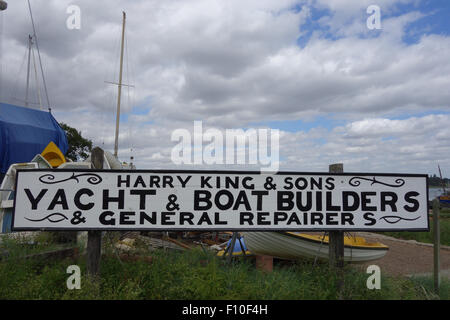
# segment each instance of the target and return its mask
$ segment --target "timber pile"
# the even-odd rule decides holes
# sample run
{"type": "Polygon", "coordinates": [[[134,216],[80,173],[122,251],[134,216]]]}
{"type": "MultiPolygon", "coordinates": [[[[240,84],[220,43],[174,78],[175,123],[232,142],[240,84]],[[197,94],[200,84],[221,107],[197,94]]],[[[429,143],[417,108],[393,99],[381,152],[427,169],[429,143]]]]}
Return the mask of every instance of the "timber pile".
{"type": "Polygon", "coordinates": [[[181,250],[188,250],[200,246],[204,248],[206,247],[212,250],[218,251],[223,249],[224,244],[229,240],[232,234],[231,232],[209,233],[211,232],[187,232],[181,233],[151,232],[147,232],[140,234],[136,232],[128,233],[122,235],[121,239],[115,245],[116,248],[123,252],[128,252],[133,251],[138,247],[142,247],[142,244],[151,251],[161,248],[166,249],[181,250]]]}
{"type": "Polygon", "coordinates": [[[158,238],[150,237],[140,236],[137,238],[141,240],[145,243],[149,245],[150,250],[153,250],[158,248],[171,249],[180,250],[184,250],[187,248],[184,248],[179,245],[169,241],[158,238]]]}

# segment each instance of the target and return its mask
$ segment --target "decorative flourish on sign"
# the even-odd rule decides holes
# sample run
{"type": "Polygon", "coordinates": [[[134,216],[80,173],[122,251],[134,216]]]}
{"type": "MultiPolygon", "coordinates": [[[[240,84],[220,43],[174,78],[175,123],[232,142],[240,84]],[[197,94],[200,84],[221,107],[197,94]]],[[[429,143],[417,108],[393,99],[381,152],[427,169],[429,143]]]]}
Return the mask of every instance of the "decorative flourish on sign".
{"type": "Polygon", "coordinates": [[[46,217],[40,219],[36,219],[24,218],[26,219],[33,222],[38,222],[46,220],[53,223],[57,223],[68,219],[64,214],[58,213],[53,213],[51,214],[46,216],[46,217]],[[59,217],[60,218],[55,218],[55,217],[59,217]]]}
{"type": "Polygon", "coordinates": [[[98,175],[93,173],[86,173],[75,175],[75,173],[71,173],[73,175],[68,178],[60,180],[55,180],[55,176],[52,174],[46,174],[40,177],[39,181],[45,184],[54,184],[59,183],[70,180],[76,180],[78,184],[79,182],[79,177],[87,176],[88,177],[87,182],[94,185],[98,184],[102,182],[102,178],[98,175]]]}
{"type": "Polygon", "coordinates": [[[385,217],[381,217],[380,220],[383,219],[388,223],[393,224],[400,222],[401,220],[410,221],[414,221],[420,218],[420,216],[419,216],[415,218],[405,218],[397,216],[383,216],[385,217]]]}
{"type": "Polygon", "coordinates": [[[404,185],[406,181],[400,178],[399,178],[395,180],[395,184],[378,181],[375,177],[371,178],[359,177],[353,177],[349,182],[350,185],[355,187],[360,185],[361,183],[362,182],[358,180],[364,180],[373,182],[371,184],[371,185],[376,184],[380,184],[391,187],[400,187],[404,185]]]}

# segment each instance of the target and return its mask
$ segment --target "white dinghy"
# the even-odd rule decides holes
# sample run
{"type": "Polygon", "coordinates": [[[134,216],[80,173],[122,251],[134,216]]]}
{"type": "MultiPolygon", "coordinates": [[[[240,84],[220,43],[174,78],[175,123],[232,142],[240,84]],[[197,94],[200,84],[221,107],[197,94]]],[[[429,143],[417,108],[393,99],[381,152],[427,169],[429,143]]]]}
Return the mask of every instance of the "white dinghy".
{"type": "MultiPolygon", "coordinates": [[[[248,249],[254,254],[263,255],[267,255],[283,259],[316,258],[323,260],[328,259],[329,251],[329,241],[328,236],[322,235],[315,235],[293,232],[244,232],[243,235],[248,249]]],[[[344,236],[344,261],[355,263],[361,263],[382,258],[388,252],[388,247],[378,242],[372,243],[361,237],[344,236]]]]}

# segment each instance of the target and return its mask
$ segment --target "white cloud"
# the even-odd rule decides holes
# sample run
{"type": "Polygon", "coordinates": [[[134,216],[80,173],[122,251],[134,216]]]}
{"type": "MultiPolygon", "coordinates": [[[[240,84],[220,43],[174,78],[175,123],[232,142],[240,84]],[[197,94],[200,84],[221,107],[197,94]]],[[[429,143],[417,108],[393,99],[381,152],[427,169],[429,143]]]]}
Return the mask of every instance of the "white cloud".
{"type": "MultiPolygon", "coordinates": [[[[69,30],[65,27],[66,9],[71,1],[50,1],[36,0],[32,2],[52,107],[56,118],[78,128],[96,143],[111,149],[113,144],[116,87],[103,82],[117,80],[118,58],[122,8],[127,12],[128,64],[130,68],[123,81],[136,85],[129,102],[125,90],[122,111],[127,114],[134,105],[149,111],[129,116],[129,121],[121,124],[120,154],[127,160],[131,146],[139,168],[170,166],[170,132],[177,128],[191,128],[194,120],[203,120],[206,125],[220,128],[244,128],[264,122],[278,120],[310,120],[319,115],[344,119],[350,123],[329,131],[323,128],[312,129],[307,132],[281,132],[281,166],[296,170],[326,170],[326,163],[343,160],[357,170],[429,170],[437,160],[444,162],[449,158],[447,115],[435,115],[396,120],[389,119],[413,113],[449,111],[450,91],[449,37],[442,35],[423,35],[416,44],[405,44],[402,39],[409,23],[424,16],[419,10],[394,16],[397,4],[414,2],[405,0],[394,1],[382,0],[376,1],[382,10],[382,31],[374,37],[366,28],[367,7],[372,1],[269,1],[214,1],[208,0],[176,1],[77,1],[82,13],[81,30],[69,30]],[[325,37],[322,29],[316,30],[303,47],[297,45],[298,38],[304,36],[313,7],[330,10],[331,14],[320,21],[321,26],[338,38],[325,37]]],[[[4,16],[3,63],[2,100],[17,103],[12,97],[23,98],[25,73],[19,71],[26,48],[26,38],[31,29],[26,2],[12,2],[4,16]]]]}

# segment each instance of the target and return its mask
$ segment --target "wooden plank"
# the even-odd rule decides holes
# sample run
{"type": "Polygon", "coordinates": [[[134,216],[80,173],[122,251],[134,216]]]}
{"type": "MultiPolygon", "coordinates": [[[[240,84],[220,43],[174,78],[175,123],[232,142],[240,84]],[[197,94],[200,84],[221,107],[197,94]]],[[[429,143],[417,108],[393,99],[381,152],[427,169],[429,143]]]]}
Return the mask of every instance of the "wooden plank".
{"type": "Polygon", "coordinates": [[[434,249],[434,290],[437,295],[439,295],[440,287],[440,226],[439,222],[440,208],[439,200],[434,198],[433,203],[433,221],[434,249]]]}
{"type": "Polygon", "coordinates": [[[165,248],[179,250],[185,250],[181,247],[171,242],[162,239],[156,238],[147,237],[143,236],[139,236],[138,239],[139,239],[153,248],[165,248]]]}
{"type": "MultiPolygon", "coordinates": [[[[87,252],[87,271],[89,275],[95,277],[99,276],[101,255],[101,231],[88,231],[87,252]]],[[[95,147],[91,152],[91,157],[92,167],[96,169],[103,169],[104,152],[100,147],[95,147]]]]}
{"type": "Polygon", "coordinates": [[[173,239],[169,237],[168,236],[165,240],[169,241],[175,244],[188,250],[192,249],[191,247],[177,240],[173,239]]]}

